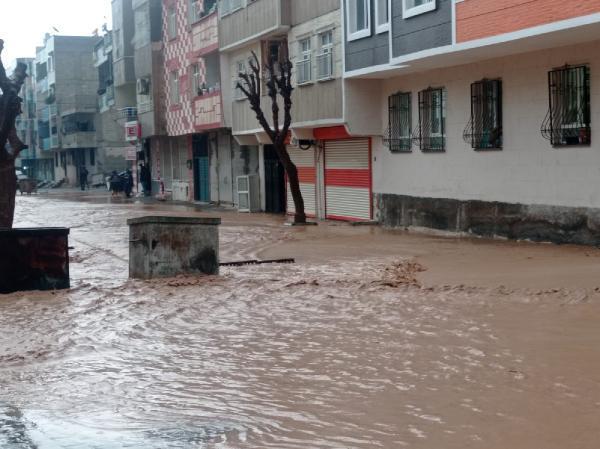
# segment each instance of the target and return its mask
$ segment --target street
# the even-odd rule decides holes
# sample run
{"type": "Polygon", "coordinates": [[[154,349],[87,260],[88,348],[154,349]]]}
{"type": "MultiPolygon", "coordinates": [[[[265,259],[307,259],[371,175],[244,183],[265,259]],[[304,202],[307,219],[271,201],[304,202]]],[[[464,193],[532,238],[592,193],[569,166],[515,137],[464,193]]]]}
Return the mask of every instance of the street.
{"type": "Polygon", "coordinates": [[[283,217],[151,202],[111,200],[105,191],[18,197],[15,226],[70,226],[72,290],[52,292],[29,292],[0,296],[0,448],[124,448],[293,448],[596,449],[600,440],[600,278],[600,250],[590,247],[560,246],[431,235],[330,222],[311,227],[285,227],[283,217]],[[220,277],[182,277],[144,282],[128,280],[128,241],[127,218],[159,214],[221,216],[221,261],[291,257],[297,264],[223,268],[220,277]]]}

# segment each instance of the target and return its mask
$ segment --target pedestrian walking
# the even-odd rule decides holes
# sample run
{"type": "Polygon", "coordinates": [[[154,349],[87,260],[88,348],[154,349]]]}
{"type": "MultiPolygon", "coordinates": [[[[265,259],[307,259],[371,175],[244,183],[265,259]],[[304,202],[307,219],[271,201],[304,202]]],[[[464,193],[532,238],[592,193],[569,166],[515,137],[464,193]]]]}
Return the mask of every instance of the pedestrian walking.
{"type": "Polygon", "coordinates": [[[140,166],[140,181],[142,185],[144,195],[148,197],[151,193],[151,174],[149,169],[143,162],[140,166]]]}
{"type": "Polygon", "coordinates": [[[122,182],[121,178],[116,171],[113,171],[109,179],[110,190],[111,192],[111,197],[116,197],[121,190],[121,182],[122,182]]]}
{"type": "Polygon", "coordinates": [[[124,181],[124,188],[125,196],[128,198],[132,197],[131,196],[134,184],[132,172],[130,169],[127,169],[125,174],[124,181]]]}
{"type": "Polygon", "coordinates": [[[89,173],[84,164],[80,168],[80,176],[79,174],[80,180],[80,186],[82,191],[85,191],[88,186],[88,177],[89,173]]]}

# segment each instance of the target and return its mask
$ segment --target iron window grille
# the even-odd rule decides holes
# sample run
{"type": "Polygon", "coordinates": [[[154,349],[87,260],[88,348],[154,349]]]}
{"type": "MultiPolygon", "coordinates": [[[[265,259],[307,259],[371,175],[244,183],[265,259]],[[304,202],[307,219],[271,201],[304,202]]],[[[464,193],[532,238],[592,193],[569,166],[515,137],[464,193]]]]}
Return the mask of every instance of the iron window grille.
{"type": "Polygon", "coordinates": [[[418,144],[422,152],[441,152],[445,151],[445,139],[446,93],[444,88],[429,88],[419,92],[419,123],[413,134],[413,138],[418,144]]]}
{"type": "Polygon", "coordinates": [[[384,138],[384,144],[388,146],[390,152],[410,152],[412,148],[412,116],[411,111],[412,97],[411,93],[399,92],[388,97],[388,126],[384,138]]]}
{"type": "Polygon", "coordinates": [[[477,150],[488,149],[502,149],[502,84],[501,80],[482,80],[471,84],[471,115],[470,120],[463,132],[463,138],[465,142],[470,144],[472,148],[477,150]]]}
{"type": "Polygon", "coordinates": [[[590,78],[589,67],[585,66],[565,67],[548,72],[549,106],[549,110],[542,124],[541,131],[543,137],[550,141],[553,146],[591,145],[590,110],[590,78]]]}

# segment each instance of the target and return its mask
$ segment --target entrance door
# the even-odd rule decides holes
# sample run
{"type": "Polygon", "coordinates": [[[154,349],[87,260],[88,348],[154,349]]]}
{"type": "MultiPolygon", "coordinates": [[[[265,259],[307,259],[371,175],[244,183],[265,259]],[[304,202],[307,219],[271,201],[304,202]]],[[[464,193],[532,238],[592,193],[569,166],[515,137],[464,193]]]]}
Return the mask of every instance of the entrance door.
{"type": "Polygon", "coordinates": [[[196,201],[205,202],[210,202],[210,180],[209,161],[208,140],[206,135],[193,135],[193,142],[194,168],[194,197],[196,201]]]}
{"type": "Polygon", "coordinates": [[[265,190],[266,212],[279,214],[285,213],[286,206],[285,187],[285,170],[279,159],[273,145],[265,145],[264,150],[265,182],[265,190]]]}

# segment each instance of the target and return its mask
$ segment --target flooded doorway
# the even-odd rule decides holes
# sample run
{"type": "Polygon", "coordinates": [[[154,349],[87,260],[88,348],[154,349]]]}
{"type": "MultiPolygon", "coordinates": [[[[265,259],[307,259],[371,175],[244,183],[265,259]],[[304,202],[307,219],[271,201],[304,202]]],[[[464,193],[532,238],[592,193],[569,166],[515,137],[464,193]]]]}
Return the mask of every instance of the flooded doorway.
{"type": "Polygon", "coordinates": [[[278,214],[285,213],[286,207],[285,184],[285,171],[283,166],[278,157],[273,145],[264,145],[264,152],[265,180],[265,211],[269,213],[274,213],[278,214]]]}
{"type": "Polygon", "coordinates": [[[210,176],[209,161],[208,140],[206,135],[194,135],[192,143],[193,147],[194,165],[193,163],[194,179],[194,200],[202,202],[210,202],[210,176]]]}

